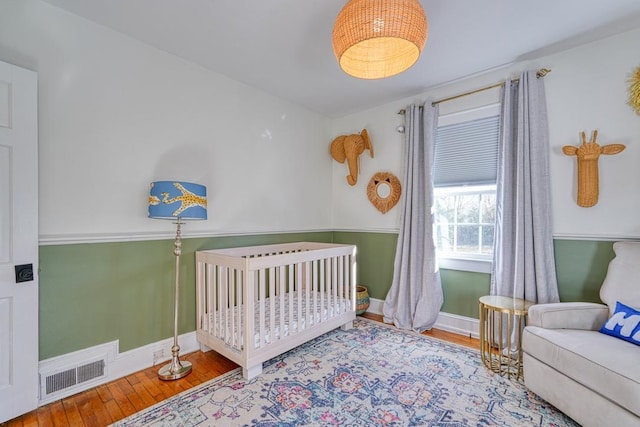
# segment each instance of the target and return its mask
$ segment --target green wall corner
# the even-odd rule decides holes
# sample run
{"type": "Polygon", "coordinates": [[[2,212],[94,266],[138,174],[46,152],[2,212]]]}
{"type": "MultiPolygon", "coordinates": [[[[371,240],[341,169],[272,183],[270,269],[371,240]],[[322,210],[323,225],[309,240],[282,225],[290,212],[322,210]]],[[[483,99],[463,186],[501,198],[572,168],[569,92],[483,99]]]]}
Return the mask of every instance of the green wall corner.
{"type": "Polygon", "coordinates": [[[554,243],[556,270],[559,292],[561,301],[579,301],[600,303],[599,291],[607,272],[609,262],[614,258],[613,241],[560,240],[556,239],[554,243]]]}
{"type": "Polygon", "coordinates": [[[357,246],[356,258],[357,262],[357,278],[358,284],[366,286],[370,297],[378,299],[384,300],[389,289],[393,278],[393,268],[397,239],[397,234],[391,233],[349,232],[334,232],[333,241],[340,244],[353,244],[357,246]]]}

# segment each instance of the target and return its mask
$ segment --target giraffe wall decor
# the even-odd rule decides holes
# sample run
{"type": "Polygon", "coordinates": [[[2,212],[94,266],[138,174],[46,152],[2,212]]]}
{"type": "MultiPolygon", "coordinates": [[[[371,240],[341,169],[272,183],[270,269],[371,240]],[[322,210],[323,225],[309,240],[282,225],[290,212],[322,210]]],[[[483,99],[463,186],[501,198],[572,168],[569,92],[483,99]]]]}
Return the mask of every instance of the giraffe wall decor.
{"type": "Polygon", "coordinates": [[[592,139],[587,143],[585,132],[581,132],[582,145],[578,147],[567,145],[562,147],[562,150],[565,155],[577,157],[578,175],[578,187],[577,204],[582,207],[591,207],[598,203],[599,189],[599,181],[598,160],[601,154],[609,155],[618,154],[626,148],[624,144],[612,144],[601,146],[596,142],[598,134],[598,130],[594,130],[592,135],[592,139]]]}

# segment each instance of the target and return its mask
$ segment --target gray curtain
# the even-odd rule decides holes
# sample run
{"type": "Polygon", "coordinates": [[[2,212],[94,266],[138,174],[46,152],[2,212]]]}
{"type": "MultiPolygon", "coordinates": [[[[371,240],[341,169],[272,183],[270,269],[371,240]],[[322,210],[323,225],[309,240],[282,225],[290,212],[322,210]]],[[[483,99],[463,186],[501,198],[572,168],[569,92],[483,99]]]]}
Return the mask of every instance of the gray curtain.
{"type": "Polygon", "coordinates": [[[496,228],[490,294],[519,298],[539,303],[558,302],[559,298],[557,286],[552,231],[549,162],[549,142],[544,82],[543,78],[537,78],[535,70],[524,72],[518,82],[506,81],[502,95],[502,115],[498,157],[496,228]]]}
{"type": "Polygon", "coordinates": [[[395,255],[393,281],[383,306],[384,321],[393,324],[402,329],[408,329],[420,332],[430,329],[436,321],[443,302],[443,295],[433,236],[433,181],[432,174],[434,159],[438,109],[429,102],[423,107],[413,105],[405,109],[406,131],[401,222],[395,255]]]}

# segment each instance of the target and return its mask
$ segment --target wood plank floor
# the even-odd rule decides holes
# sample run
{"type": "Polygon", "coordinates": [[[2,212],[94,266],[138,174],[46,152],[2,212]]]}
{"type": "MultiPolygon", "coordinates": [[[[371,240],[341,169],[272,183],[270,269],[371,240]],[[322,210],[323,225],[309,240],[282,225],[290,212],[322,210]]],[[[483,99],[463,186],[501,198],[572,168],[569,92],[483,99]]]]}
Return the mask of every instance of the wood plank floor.
{"type": "MultiPolygon", "coordinates": [[[[153,405],[181,392],[235,369],[238,365],[210,350],[206,353],[198,352],[182,355],[180,359],[190,361],[193,365],[193,372],[183,379],[168,382],[158,379],[157,372],[161,365],[147,369],[41,407],[36,410],[4,423],[0,423],[0,427],[83,427],[103,427],[153,405]]],[[[480,344],[477,339],[439,330],[433,329],[423,334],[435,338],[478,349],[480,344]]],[[[372,320],[382,321],[382,316],[366,313],[362,316],[372,320]]]]}

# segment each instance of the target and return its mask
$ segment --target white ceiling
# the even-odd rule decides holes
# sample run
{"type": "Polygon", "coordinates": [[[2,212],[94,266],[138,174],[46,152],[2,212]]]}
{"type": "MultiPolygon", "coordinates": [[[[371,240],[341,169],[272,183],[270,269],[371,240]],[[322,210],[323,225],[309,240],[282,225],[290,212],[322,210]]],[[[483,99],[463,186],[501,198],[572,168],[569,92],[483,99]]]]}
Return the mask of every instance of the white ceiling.
{"type": "Polygon", "coordinates": [[[123,33],[236,80],[330,117],[337,117],[424,92],[430,87],[521,60],[530,59],[640,26],[640,0],[420,0],[427,15],[429,26],[429,36],[421,58],[410,70],[390,78],[377,80],[361,80],[348,76],[339,69],[330,43],[334,19],[344,4],[345,0],[44,0],[51,4],[123,33]]]}

